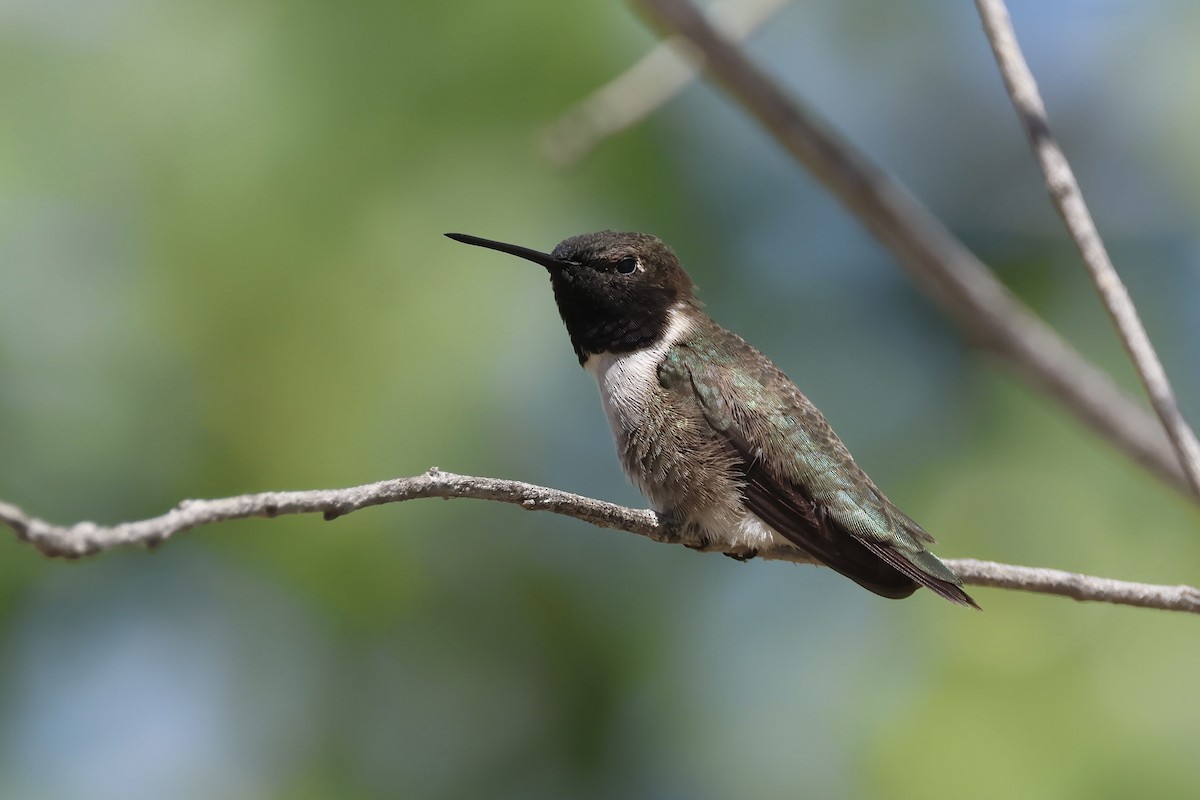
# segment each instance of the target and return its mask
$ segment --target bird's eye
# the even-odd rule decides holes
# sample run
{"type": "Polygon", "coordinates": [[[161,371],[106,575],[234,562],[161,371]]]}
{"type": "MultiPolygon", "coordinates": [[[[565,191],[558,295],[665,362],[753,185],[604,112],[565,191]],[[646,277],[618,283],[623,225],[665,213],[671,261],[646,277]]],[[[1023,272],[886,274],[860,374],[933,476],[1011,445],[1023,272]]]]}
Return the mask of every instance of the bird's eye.
{"type": "Polygon", "coordinates": [[[634,272],[638,266],[638,262],[636,258],[631,256],[627,256],[616,263],[616,271],[622,274],[629,274],[634,272]]]}

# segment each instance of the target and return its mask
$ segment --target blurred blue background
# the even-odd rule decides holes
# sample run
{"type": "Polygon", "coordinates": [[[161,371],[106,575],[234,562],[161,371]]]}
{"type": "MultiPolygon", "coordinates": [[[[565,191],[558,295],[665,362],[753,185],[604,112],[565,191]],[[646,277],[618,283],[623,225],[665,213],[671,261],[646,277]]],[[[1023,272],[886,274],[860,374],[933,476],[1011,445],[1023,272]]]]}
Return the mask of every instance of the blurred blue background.
{"type": "MultiPolygon", "coordinates": [[[[569,170],[552,167],[536,146],[539,129],[636,59],[656,39],[626,7],[603,3],[5,0],[0,22],[0,497],[52,521],[120,521],[158,514],[186,497],[349,485],[442,468],[539,482],[631,505],[642,502],[620,474],[593,382],[576,364],[541,270],[442,239],[452,229],[546,249],[571,234],[606,228],[652,231],[676,246],[715,318],[769,353],[818,403],[877,482],[942,541],[937,552],[1167,583],[1200,582],[1198,511],[975,351],[848,216],[714,89],[700,85],[569,170]]],[[[493,503],[422,501],[368,510],[328,524],[315,517],[256,520],[201,530],[161,547],[63,564],[0,535],[0,797],[37,798],[825,798],[1176,798],[1200,794],[1200,642],[1194,618],[977,589],[984,613],[969,613],[922,593],[903,603],[885,601],[822,569],[709,557],[493,503]]],[[[1136,392],[1136,381],[1057,222],[969,5],[796,2],[751,42],[753,55],[900,178],[1080,349],[1136,392]]],[[[1181,2],[1023,3],[1011,9],[1055,126],[1192,421],[1200,422],[1200,93],[1199,6],[1181,2]]]]}

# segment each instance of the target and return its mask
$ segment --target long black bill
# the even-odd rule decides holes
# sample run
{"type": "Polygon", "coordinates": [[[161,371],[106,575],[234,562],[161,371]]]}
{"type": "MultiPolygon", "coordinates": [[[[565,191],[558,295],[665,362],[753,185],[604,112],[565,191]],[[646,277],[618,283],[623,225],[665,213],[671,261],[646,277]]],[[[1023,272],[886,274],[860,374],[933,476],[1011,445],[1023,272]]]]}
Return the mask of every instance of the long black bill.
{"type": "Polygon", "coordinates": [[[459,242],[495,250],[519,257],[541,265],[549,270],[559,269],[565,263],[548,254],[525,247],[458,233],[445,233],[447,237],[459,242]]]}

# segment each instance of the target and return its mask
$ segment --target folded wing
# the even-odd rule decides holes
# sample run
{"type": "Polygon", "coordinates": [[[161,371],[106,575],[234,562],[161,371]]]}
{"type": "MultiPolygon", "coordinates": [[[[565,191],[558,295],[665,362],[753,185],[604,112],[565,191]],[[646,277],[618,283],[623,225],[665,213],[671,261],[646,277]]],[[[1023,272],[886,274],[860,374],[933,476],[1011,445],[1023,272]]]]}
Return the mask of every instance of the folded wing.
{"type": "MultiPolygon", "coordinates": [[[[685,344],[675,347],[659,369],[663,385],[686,392],[690,387],[709,422],[735,456],[744,481],[745,507],[804,552],[873,592],[889,598],[905,598],[923,585],[953,603],[977,607],[957,576],[922,545],[934,541],[919,525],[892,504],[857,465],[819,411],[777,368],[764,358],[715,359],[685,344]]],[[[738,338],[739,347],[750,348],[738,338]]]]}

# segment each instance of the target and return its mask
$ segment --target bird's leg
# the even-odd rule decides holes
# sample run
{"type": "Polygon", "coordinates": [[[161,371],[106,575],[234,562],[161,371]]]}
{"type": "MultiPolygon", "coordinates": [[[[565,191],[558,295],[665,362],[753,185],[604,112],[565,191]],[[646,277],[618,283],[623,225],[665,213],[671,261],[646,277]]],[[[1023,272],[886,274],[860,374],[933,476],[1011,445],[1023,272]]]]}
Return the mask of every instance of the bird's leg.
{"type": "Polygon", "coordinates": [[[699,526],[686,520],[683,515],[675,509],[658,512],[659,521],[663,529],[658,537],[661,542],[681,544],[690,549],[700,552],[720,552],[724,555],[740,562],[745,562],[757,557],[758,551],[754,548],[748,548],[736,551],[726,551],[718,542],[699,526]]]}
{"type": "Polygon", "coordinates": [[[688,519],[678,509],[668,509],[658,512],[659,522],[663,529],[659,537],[661,541],[676,544],[681,544],[690,549],[702,552],[714,550],[713,542],[703,529],[688,519]]]}

